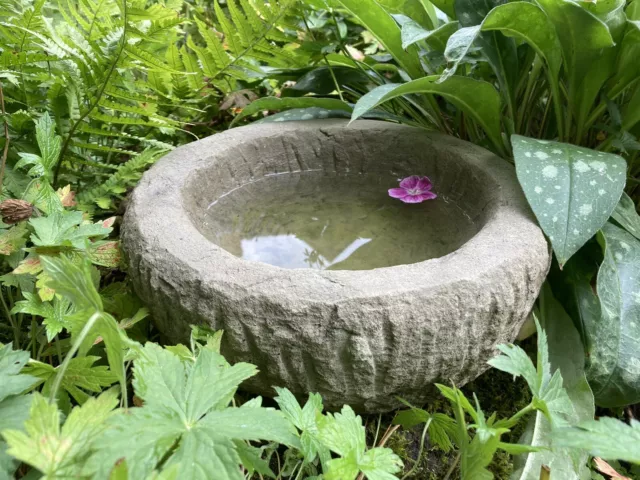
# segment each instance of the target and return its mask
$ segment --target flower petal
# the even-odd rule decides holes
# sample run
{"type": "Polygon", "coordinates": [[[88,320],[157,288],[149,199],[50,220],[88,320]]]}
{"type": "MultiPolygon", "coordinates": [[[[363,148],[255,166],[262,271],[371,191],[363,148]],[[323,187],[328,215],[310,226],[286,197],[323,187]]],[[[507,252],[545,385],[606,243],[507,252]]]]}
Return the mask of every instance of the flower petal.
{"type": "Polygon", "coordinates": [[[436,194],[430,191],[426,192],[425,192],[419,195],[420,198],[421,196],[422,201],[435,199],[437,196],[436,194]]]}
{"type": "Polygon", "coordinates": [[[406,189],[402,188],[393,188],[388,190],[388,193],[390,197],[394,198],[401,199],[408,195],[406,189]]]}
{"type": "Polygon", "coordinates": [[[412,175],[414,176],[407,177],[403,179],[400,183],[400,187],[402,188],[409,189],[415,189],[420,179],[420,177],[416,175],[412,175]]]}
{"type": "Polygon", "coordinates": [[[432,186],[432,183],[429,177],[425,176],[424,177],[420,177],[416,187],[423,191],[427,191],[431,190],[432,186]]]}
{"type": "Polygon", "coordinates": [[[423,200],[422,195],[408,195],[403,198],[399,199],[405,203],[415,204],[417,203],[421,203],[423,200]]]}

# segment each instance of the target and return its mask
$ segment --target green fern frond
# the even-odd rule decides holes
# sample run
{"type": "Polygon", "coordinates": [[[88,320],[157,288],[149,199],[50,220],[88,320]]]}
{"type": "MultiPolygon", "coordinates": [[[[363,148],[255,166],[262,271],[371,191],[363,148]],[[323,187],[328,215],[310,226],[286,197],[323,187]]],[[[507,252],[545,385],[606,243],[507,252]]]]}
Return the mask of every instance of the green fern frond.
{"type": "Polygon", "coordinates": [[[101,207],[110,205],[110,199],[116,197],[138,181],[147,167],[154,163],[168,151],[161,149],[149,149],[136,156],[119,167],[117,171],[108,178],[100,185],[89,190],[79,193],[78,197],[78,202],[82,205],[90,206],[102,201],[101,207]]]}
{"type": "Polygon", "coordinates": [[[73,141],[69,144],[73,147],[101,152],[111,153],[115,153],[131,155],[136,155],[137,152],[129,150],[121,149],[113,147],[110,147],[93,143],[86,143],[73,141]]]}
{"type": "Polygon", "coordinates": [[[141,63],[146,67],[152,70],[157,70],[169,73],[179,74],[184,72],[177,71],[172,69],[167,65],[146,51],[134,45],[127,45],[124,50],[128,56],[141,63]]]}

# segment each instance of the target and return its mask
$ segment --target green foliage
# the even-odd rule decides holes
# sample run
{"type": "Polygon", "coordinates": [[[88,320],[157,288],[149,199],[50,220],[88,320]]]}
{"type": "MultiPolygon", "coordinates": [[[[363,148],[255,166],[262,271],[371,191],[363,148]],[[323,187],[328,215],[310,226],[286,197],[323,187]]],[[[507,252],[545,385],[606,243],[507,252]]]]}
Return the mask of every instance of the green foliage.
{"type": "Polygon", "coordinates": [[[584,422],[574,427],[557,430],[553,436],[554,443],[563,447],[577,448],[589,451],[592,455],[607,459],[618,459],[633,463],[640,464],[640,423],[634,420],[627,424],[616,419],[604,417],[598,420],[592,420],[584,422]]]}
{"type": "Polygon", "coordinates": [[[279,410],[263,407],[260,396],[239,405],[235,390],[257,370],[245,362],[231,366],[220,354],[221,334],[194,327],[191,344],[162,347],[151,342],[141,302],[131,293],[120,259],[116,219],[103,213],[121,214],[127,194],[148,167],[173,148],[266,112],[262,122],[335,118],[376,118],[439,130],[485,146],[514,163],[524,191],[564,270],[555,272],[568,295],[556,294],[574,318],[569,317],[546,286],[538,303],[538,357],[535,365],[518,345],[502,345],[491,365],[527,381],[533,400],[509,418],[488,415],[456,387],[438,386],[454,416],[413,407],[395,415],[395,423],[408,429],[423,424],[431,444],[460,457],[456,472],[464,479],[492,479],[490,462],[512,455],[515,478],[539,480],[542,465],[550,466],[552,479],[585,478],[588,454],[638,463],[638,425],[604,417],[595,422],[591,385],[600,406],[621,406],[640,399],[637,378],[639,324],[637,304],[640,220],[637,213],[640,91],[640,8],[638,3],[557,1],[507,2],[488,0],[332,0],[280,1],[13,0],[0,6],[0,90],[3,100],[0,133],[2,199],[23,199],[34,206],[32,216],[14,225],[1,224],[0,340],[14,342],[0,347],[0,478],[190,478],[391,479],[401,472],[402,460],[387,447],[368,445],[362,418],[346,405],[340,412],[324,414],[321,396],[312,393],[303,407],[289,390],[276,388],[279,410]],[[511,443],[525,418],[527,424],[519,444],[511,443]],[[449,17],[437,18],[435,6],[449,17]]]}
{"type": "Polygon", "coordinates": [[[590,339],[588,375],[598,403],[605,406],[622,406],[640,401],[640,386],[638,376],[629,373],[635,371],[640,360],[640,351],[635,347],[636,339],[640,338],[640,308],[638,287],[640,283],[640,241],[622,229],[608,222],[598,236],[602,245],[604,256],[597,278],[597,291],[600,307],[599,318],[589,325],[585,335],[590,339]]]}
{"type": "Polygon", "coordinates": [[[518,178],[526,196],[541,226],[547,234],[561,266],[603,227],[617,205],[625,185],[626,162],[617,155],[601,153],[567,144],[529,139],[514,135],[512,140],[518,178]]]}
{"type": "Polygon", "coordinates": [[[82,466],[98,437],[107,427],[107,421],[118,402],[116,392],[108,391],[96,398],[90,398],[83,406],[74,408],[66,419],[64,425],[60,426],[60,413],[56,405],[48,402],[42,395],[34,393],[28,420],[24,422],[25,432],[9,429],[3,430],[2,434],[9,446],[8,453],[14,457],[32,466],[42,473],[45,478],[60,478],[78,476],[82,471],[82,466]]]}

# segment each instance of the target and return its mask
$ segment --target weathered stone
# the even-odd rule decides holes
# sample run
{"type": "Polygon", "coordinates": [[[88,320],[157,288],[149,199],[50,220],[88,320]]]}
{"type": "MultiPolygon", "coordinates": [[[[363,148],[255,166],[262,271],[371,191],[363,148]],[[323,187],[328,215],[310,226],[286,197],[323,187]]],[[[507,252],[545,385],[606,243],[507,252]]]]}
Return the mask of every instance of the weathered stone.
{"type": "Polygon", "coordinates": [[[357,122],[349,126],[340,120],[253,125],[232,130],[174,150],[146,173],[133,195],[124,222],[123,245],[129,260],[131,278],[139,295],[147,303],[161,332],[174,342],[188,339],[190,324],[205,324],[224,331],[223,352],[231,362],[246,361],[258,365],[261,373],[243,386],[250,391],[272,396],[272,386],[286,386],[297,394],[320,392],[328,406],[336,407],[346,403],[362,411],[385,411],[398,405],[397,396],[418,403],[433,393],[433,382],[464,384],[484,372],[497,344],[514,341],[532,306],[550,264],[549,248],[528,207],[511,166],[484,149],[450,137],[403,126],[373,121],[357,122]],[[266,174],[322,168],[330,172],[428,174],[441,192],[464,207],[482,227],[465,245],[447,256],[414,264],[364,271],[289,270],[240,259],[208,241],[198,229],[207,206],[220,195],[266,174]]]}

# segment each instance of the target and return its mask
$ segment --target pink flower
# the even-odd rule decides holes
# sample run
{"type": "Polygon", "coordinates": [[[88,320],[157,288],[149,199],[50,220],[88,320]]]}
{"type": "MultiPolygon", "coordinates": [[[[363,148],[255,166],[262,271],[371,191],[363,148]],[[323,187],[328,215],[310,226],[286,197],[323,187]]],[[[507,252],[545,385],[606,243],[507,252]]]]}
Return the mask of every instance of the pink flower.
{"type": "Polygon", "coordinates": [[[426,200],[437,199],[437,195],[431,191],[432,184],[429,178],[425,176],[423,177],[414,175],[403,179],[400,183],[399,188],[393,188],[388,190],[389,196],[400,200],[405,203],[420,203],[426,200]]]}

